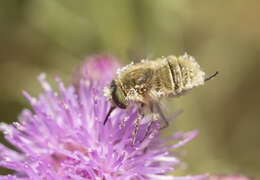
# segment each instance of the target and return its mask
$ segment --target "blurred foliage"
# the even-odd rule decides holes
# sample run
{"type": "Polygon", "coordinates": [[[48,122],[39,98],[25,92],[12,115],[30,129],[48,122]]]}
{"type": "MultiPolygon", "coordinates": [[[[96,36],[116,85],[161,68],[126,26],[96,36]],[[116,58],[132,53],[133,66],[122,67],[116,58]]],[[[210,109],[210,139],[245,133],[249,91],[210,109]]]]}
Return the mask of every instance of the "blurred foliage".
{"type": "Polygon", "coordinates": [[[184,158],[188,166],[186,170],[177,173],[234,173],[239,172],[252,177],[260,177],[260,151],[259,114],[260,89],[259,80],[260,25],[259,21],[260,13],[260,1],[252,0],[209,1],[205,0],[112,0],[108,1],[86,0],[71,1],[67,0],[5,0],[0,2],[0,103],[1,121],[10,122],[15,121],[22,107],[29,107],[27,103],[20,93],[22,89],[28,90],[31,94],[36,95],[41,91],[36,76],[45,71],[52,82],[55,75],[59,75],[68,83],[71,79],[71,74],[76,66],[85,56],[97,53],[106,52],[119,57],[126,63],[146,57],[150,58],[172,54],[181,55],[187,52],[195,57],[205,71],[209,74],[218,70],[221,74],[212,81],[207,82],[205,86],[195,89],[186,96],[167,102],[174,107],[167,108],[169,112],[180,108],[185,110],[183,114],[179,116],[177,122],[165,131],[165,134],[177,129],[190,130],[196,128],[200,130],[200,134],[195,140],[185,147],[188,152],[184,158]]]}

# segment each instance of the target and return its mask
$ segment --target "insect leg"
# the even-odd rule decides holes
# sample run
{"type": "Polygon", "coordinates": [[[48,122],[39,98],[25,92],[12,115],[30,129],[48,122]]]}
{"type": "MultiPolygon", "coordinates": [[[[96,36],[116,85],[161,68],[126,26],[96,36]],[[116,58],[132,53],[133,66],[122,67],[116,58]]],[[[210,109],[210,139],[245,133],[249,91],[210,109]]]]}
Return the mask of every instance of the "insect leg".
{"type": "Polygon", "coordinates": [[[162,110],[161,109],[160,105],[158,104],[156,104],[156,107],[160,116],[165,123],[164,126],[161,127],[160,130],[168,127],[169,125],[169,123],[167,119],[164,115],[162,110]]]}
{"type": "Polygon", "coordinates": [[[145,135],[142,141],[147,137],[150,131],[151,127],[155,120],[153,117],[154,109],[154,108],[153,104],[150,104],[150,108],[151,114],[152,114],[151,119],[146,129],[145,135]]]}
{"type": "Polygon", "coordinates": [[[136,136],[139,126],[140,121],[143,117],[144,116],[143,112],[143,108],[144,104],[141,104],[141,106],[138,111],[137,119],[135,124],[135,128],[132,135],[132,146],[135,144],[136,136]]]}

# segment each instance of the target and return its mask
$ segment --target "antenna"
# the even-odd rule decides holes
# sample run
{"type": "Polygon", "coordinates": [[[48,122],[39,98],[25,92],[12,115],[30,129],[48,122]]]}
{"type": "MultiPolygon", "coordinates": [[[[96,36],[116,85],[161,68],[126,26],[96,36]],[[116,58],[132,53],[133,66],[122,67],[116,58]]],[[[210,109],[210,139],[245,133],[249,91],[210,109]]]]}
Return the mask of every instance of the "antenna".
{"type": "Polygon", "coordinates": [[[219,72],[217,70],[214,74],[204,79],[206,80],[203,81],[207,81],[213,78],[219,74],[219,72]]]}

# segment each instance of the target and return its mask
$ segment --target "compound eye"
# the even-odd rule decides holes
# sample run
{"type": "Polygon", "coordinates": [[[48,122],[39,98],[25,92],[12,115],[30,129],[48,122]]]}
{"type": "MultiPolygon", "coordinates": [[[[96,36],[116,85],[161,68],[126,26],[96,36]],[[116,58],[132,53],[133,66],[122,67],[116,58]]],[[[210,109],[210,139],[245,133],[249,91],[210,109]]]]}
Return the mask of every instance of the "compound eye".
{"type": "Polygon", "coordinates": [[[120,90],[122,89],[119,89],[114,80],[111,85],[112,97],[112,99],[117,106],[122,109],[123,109],[127,108],[128,104],[122,91],[120,90]]]}

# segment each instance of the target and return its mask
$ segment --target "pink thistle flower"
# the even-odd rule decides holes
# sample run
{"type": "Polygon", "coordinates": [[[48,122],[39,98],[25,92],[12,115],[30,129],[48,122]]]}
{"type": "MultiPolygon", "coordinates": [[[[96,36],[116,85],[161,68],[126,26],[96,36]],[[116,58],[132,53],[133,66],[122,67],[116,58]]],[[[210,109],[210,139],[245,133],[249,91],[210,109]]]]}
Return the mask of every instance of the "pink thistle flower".
{"type": "MultiPolygon", "coordinates": [[[[98,83],[94,86],[89,82],[93,80],[87,78],[79,80],[77,90],[72,86],[65,88],[60,79],[56,78],[59,89],[59,93],[55,93],[50,86],[45,80],[45,75],[40,75],[39,80],[45,92],[37,98],[32,97],[26,92],[22,93],[29,101],[32,107],[32,111],[25,109],[19,117],[19,121],[9,125],[1,122],[0,129],[4,134],[6,139],[20,151],[19,153],[0,144],[0,166],[14,170],[15,174],[4,176],[0,176],[0,180],[86,180],[155,180],[197,180],[204,179],[207,175],[188,176],[180,177],[166,175],[179,166],[181,162],[178,158],[178,153],[170,151],[182,146],[192,139],[197,135],[197,131],[193,131],[186,133],[178,132],[167,138],[159,138],[159,123],[154,123],[151,129],[151,134],[142,142],[136,144],[134,148],[131,146],[132,136],[134,125],[137,115],[136,109],[133,107],[127,110],[122,110],[118,109],[112,113],[110,121],[104,127],[103,122],[109,109],[110,104],[103,95],[102,83],[98,83]],[[170,141],[178,141],[175,144],[165,145],[170,141]]],[[[148,123],[143,123],[140,127],[136,138],[136,142],[140,142],[143,138],[148,123]]]]}
{"type": "Polygon", "coordinates": [[[121,65],[118,60],[114,57],[110,55],[96,55],[85,58],[78,68],[76,70],[73,77],[73,84],[77,86],[78,86],[81,79],[87,79],[92,83],[97,84],[95,83],[103,84],[103,86],[107,83],[108,83],[115,77],[116,73],[116,71],[121,65]]]}

